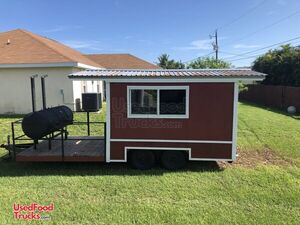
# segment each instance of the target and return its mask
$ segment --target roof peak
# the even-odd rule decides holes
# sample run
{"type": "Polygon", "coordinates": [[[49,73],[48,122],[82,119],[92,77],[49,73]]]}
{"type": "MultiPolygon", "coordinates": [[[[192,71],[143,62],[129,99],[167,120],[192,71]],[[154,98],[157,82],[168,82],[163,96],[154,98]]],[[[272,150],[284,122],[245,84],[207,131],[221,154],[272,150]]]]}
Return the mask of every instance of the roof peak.
{"type": "Polygon", "coordinates": [[[15,28],[17,29],[7,30],[9,31],[4,31],[0,32],[0,34],[3,34],[13,32],[20,31],[24,31],[26,30],[19,28],[15,28]]]}
{"type": "Polygon", "coordinates": [[[37,34],[36,34],[24,29],[20,28],[4,32],[0,32],[0,38],[1,42],[5,42],[10,39],[11,43],[8,47],[0,46],[2,52],[0,60],[0,64],[9,64],[32,63],[42,63],[65,62],[74,62],[84,64],[93,67],[97,68],[101,68],[102,66],[91,60],[78,51],[67,46],[53,39],[37,34]],[[31,57],[24,57],[29,54],[27,53],[31,53],[31,57]]]}
{"type": "Polygon", "coordinates": [[[126,55],[135,56],[129,53],[92,53],[90,54],[83,54],[86,55],[126,55]]]}
{"type": "Polygon", "coordinates": [[[156,69],[160,68],[158,66],[138,57],[128,53],[116,54],[117,53],[111,54],[107,53],[105,54],[89,54],[85,55],[85,56],[94,61],[105,68],[110,69],[156,69]]]}

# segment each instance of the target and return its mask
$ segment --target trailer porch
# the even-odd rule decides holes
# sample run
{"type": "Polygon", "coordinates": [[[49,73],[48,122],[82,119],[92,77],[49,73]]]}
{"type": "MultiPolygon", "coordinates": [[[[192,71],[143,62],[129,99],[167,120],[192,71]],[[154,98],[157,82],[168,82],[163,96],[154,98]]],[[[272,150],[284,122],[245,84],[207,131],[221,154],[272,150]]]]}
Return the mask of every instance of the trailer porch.
{"type": "Polygon", "coordinates": [[[105,162],[105,141],[104,137],[98,136],[88,136],[90,137],[82,136],[70,136],[63,141],[63,146],[60,138],[56,138],[51,141],[51,147],[49,150],[49,141],[45,140],[42,141],[35,146],[33,145],[30,147],[20,151],[21,152],[16,153],[16,161],[22,162],[26,161],[35,162],[82,162],[105,162]]]}

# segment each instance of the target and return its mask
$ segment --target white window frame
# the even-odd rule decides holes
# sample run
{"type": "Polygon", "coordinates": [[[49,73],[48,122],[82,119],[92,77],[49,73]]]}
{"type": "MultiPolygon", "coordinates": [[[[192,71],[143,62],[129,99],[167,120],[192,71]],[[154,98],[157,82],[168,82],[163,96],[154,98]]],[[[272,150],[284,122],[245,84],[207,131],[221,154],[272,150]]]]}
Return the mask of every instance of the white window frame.
{"type": "Polygon", "coordinates": [[[189,97],[190,93],[189,90],[189,86],[127,86],[127,117],[130,118],[162,118],[169,119],[167,118],[174,119],[185,119],[189,118],[189,97]],[[185,114],[177,115],[179,114],[173,114],[161,115],[159,114],[160,108],[160,101],[159,103],[160,97],[160,90],[185,90],[186,92],[186,99],[185,103],[186,105],[186,109],[185,114]],[[131,111],[131,90],[157,90],[157,114],[133,114],[131,111]]]}

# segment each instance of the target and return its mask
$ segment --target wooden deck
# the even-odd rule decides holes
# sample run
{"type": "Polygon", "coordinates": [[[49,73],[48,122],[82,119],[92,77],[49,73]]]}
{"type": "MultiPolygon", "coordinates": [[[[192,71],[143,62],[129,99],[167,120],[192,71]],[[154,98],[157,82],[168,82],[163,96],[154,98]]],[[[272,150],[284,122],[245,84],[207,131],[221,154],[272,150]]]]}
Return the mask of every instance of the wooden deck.
{"type": "Polygon", "coordinates": [[[64,158],[62,155],[62,148],[60,139],[56,139],[52,140],[52,146],[50,150],[49,148],[48,141],[43,141],[39,143],[35,150],[33,146],[24,150],[20,152],[16,155],[16,161],[39,162],[58,162],[62,161],[67,162],[102,162],[106,160],[104,156],[105,152],[105,142],[104,137],[99,136],[95,137],[70,136],[67,140],[64,141],[64,158]],[[81,139],[79,140],[73,140],[75,139],[81,139]]]}

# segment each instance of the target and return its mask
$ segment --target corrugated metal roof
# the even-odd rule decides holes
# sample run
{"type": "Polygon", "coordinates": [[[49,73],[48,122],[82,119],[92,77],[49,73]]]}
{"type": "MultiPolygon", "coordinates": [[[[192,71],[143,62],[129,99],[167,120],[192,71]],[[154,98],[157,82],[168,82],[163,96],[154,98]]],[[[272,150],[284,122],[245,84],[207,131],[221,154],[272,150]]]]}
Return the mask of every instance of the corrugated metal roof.
{"type": "Polygon", "coordinates": [[[146,70],[138,69],[102,69],[98,70],[85,70],[68,75],[71,78],[140,78],[191,78],[189,77],[195,78],[199,77],[200,78],[245,78],[261,79],[267,75],[265,74],[248,69],[180,69],[176,70],[168,69],[153,69],[155,70],[150,69],[146,70]]]}

